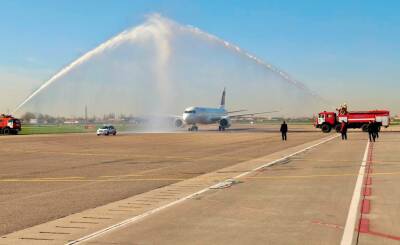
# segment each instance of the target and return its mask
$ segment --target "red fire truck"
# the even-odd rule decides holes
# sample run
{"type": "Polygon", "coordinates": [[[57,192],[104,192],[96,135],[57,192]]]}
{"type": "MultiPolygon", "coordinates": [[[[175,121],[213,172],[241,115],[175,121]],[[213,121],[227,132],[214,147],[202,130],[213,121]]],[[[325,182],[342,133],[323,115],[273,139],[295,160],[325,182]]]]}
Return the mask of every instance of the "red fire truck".
{"type": "Polygon", "coordinates": [[[6,115],[2,114],[1,116],[0,114],[0,134],[18,134],[18,133],[21,129],[21,122],[19,119],[15,118],[10,115],[6,115]]]}
{"type": "Polygon", "coordinates": [[[368,124],[370,121],[377,122],[379,126],[379,131],[382,126],[386,128],[389,127],[390,121],[390,112],[386,110],[373,110],[369,111],[351,111],[344,114],[338,114],[334,112],[329,112],[325,111],[319,113],[314,123],[316,128],[321,128],[322,132],[329,133],[334,128],[338,133],[340,130],[341,124],[343,121],[348,123],[348,128],[361,128],[365,133],[368,129],[368,124]]]}

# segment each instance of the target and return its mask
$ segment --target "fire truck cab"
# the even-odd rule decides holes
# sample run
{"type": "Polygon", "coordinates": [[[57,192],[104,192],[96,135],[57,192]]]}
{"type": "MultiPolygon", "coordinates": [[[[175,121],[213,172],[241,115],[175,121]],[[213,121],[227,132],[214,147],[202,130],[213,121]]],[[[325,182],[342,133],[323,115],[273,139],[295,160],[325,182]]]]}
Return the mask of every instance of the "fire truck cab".
{"type": "Polygon", "coordinates": [[[337,125],[337,120],[336,113],[334,112],[329,112],[325,111],[318,114],[318,117],[316,122],[315,125],[317,128],[321,128],[322,131],[326,133],[330,132],[334,125],[337,125]]]}
{"type": "Polygon", "coordinates": [[[0,134],[6,134],[4,135],[13,134],[18,134],[21,129],[21,122],[20,120],[15,118],[10,115],[6,115],[2,114],[1,116],[0,114],[0,134]]]}

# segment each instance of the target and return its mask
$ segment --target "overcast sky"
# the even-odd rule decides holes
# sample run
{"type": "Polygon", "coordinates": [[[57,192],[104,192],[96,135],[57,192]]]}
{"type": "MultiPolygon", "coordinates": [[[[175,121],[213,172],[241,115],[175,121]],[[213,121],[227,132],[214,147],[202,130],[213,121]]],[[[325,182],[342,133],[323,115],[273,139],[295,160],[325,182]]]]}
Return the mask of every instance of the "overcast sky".
{"type": "MultiPolygon", "coordinates": [[[[52,1],[15,0],[0,2],[0,86],[3,93],[0,99],[0,112],[12,110],[25,98],[56,72],[80,56],[123,30],[141,24],[149,13],[159,13],[180,23],[196,26],[233,43],[284,70],[323,96],[337,103],[347,102],[351,109],[364,109],[387,108],[396,113],[400,111],[400,105],[397,93],[400,86],[400,28],[399,1],[229,1],[90,1],[66,0],[52,1]]],[[[215,93],[211,94],[215,100],[215,93]]]]}

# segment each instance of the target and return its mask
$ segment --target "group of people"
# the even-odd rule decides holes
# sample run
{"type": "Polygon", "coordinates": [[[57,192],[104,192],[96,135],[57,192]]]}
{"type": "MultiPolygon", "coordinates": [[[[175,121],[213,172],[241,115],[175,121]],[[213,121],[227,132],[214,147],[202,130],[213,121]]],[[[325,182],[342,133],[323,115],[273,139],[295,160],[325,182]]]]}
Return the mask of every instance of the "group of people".
{"type": "MultiPolygon", "coordinates": [[[[369,121],[367,128],[367,131],[369,135],[369,140],[375,142],[378,137],[379,139],[380,124],[375,121],[369,121]]],[[[342,138],[342,140],[347,140],[347,131],[348,127],[347,122],[343,121],[342,122],[340,126],[340,131],[342,138]]]]}
{"type": "MultiPolygon", "coordinates": [[[[369,135],[369,140],[375,142],[379,137],[380,126],[378,122],[374,121],[369,121],[368,128],[367,126],[367,131],[369,135]]],[[[347,134],[348,126],[347,122],[343,121],[342,122],[340,126],[340,132],[341,134],[342,140],[347,140],[347,134]]],[[[287,141],[287,137],[288,127],[287,123],[284,121],[283,122],[281,125],[280,130],[282,138],[282,141],[287,141]]]]}

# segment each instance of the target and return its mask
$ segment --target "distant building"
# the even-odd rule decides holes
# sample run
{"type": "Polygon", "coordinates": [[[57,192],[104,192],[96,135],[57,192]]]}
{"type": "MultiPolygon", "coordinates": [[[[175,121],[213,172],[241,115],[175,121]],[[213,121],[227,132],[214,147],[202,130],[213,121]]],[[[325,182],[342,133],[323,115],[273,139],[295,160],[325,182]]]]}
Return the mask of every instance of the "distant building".
{"type": "Polygon", "coordinates": [[[79,124],[79,121],[77,120],[68,120],[64,121],[64,124],[79,124]]]}

